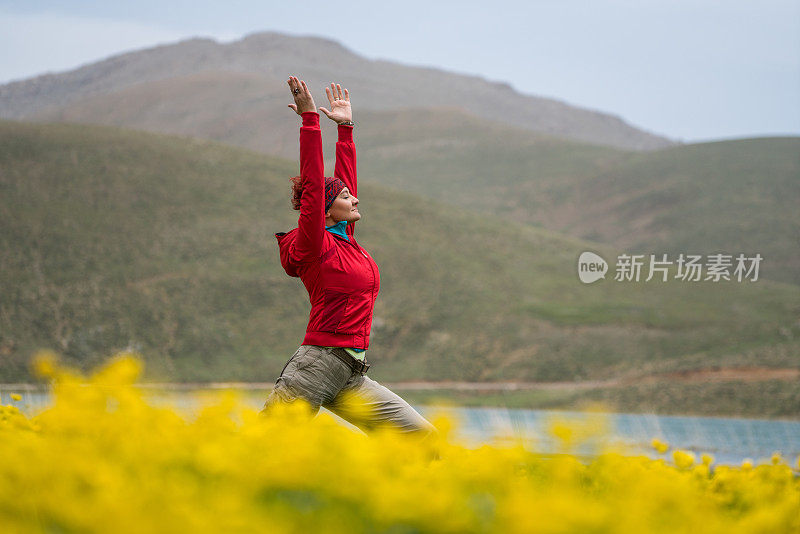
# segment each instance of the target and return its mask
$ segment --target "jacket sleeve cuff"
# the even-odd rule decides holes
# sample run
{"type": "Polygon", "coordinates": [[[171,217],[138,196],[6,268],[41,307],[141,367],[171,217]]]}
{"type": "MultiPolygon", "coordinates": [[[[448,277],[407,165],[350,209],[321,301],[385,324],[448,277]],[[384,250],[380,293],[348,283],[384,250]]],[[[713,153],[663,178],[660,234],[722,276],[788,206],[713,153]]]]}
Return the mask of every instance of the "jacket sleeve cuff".
{"type": "Polygon", "coordinates": [[[351,142],[353,139],[353,126],[343,125],[338,125],[338,141],[343,142],[351,142]]]}
{"type": "Polygon", "coordinates": [[[302,120],[302,126],[319,126],[319,114],[316,112],[308,111],[301,114],[302,120]]]}

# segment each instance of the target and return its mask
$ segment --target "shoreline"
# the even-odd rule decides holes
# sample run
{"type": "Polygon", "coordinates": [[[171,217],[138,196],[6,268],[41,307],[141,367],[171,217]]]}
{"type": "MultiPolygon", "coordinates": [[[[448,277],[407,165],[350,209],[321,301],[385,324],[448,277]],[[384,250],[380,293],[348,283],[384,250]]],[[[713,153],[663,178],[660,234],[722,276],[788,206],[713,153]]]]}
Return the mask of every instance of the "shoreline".
{"type": "MultiPolygon", "coordinates": [[[[626,402],[617,402],[619,391],[638,390],[640,386],[652,388],[654,384],[645,378],[635,381],[615,379],[602,381],[562,382],[513,382],[411,381],[384,383],[386,387],[398,393],[410,403],[423,406],[433,406],[443,402],[447,405],[463,408],[502,408],[512,410],[554,411],[581,412],[594,405],[607,405],[607,413],[684,417],[749,420],[800,423],[800,413],[776,414],[721,409],[713,403],[700,410],[695,405],[685,403],[681,406],[669,405],[652,405],[647,391],[639,391],[626,402]],[[602,398],[603,393],[611,393],[611,397],[602,398]]],[[[231,390],[245,392],[250,395],[269,392],[274,386],[274,382],[195,382],[187,383],[165,382],[141,382],[133,385],[149,394],[185,394],[194,392],[231,390]]],[[[51,392],[50,383],[0,383],[0,394],[4,397],[17,393],[39,396],[51,392]]],[[[695,387],[699,384],[678,380],[673,383],[679,387],[695,387]]],[[[712,388],[721,384],[716,381],[707,381],[702,384],[712,388]]]]}
{"type": "MultiPolygon", "coordinates": [[[[534,381],[488,381],[484,382],[411,380],[392,382],[382,382],[386,387],[412,391],[430,391],[443,390],[468,391],[566,390],[581,390],[598,388],[646,385],[660,382],[678,384],[704,384],[729,382],[800,381],[800,368],[774,368],[754,366],[716,367],[625,376],[603,380],[538,382],[534,381]]],[[[195,389],[229,389],[252,390],[272,389],[274,381],[266,382],[224,381],[222,382],[141,382],[133,384],[137,387],[149,389],[188,390],[195,389]]],[[[0,383],[0,389],[20,389],[29,390],[46,388],[48,383],[19,382],[17,383],[0,383]]]]}

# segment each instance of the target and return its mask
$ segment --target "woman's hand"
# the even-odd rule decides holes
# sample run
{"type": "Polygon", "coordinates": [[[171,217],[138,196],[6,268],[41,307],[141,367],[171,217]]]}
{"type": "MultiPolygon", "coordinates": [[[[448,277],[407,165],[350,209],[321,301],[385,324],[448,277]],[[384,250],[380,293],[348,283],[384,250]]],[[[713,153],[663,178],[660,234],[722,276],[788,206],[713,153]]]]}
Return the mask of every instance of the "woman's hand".
{"type": "Polygon", "coordinates": [[[341,85],[337,84],[331,83],[331,88],[326,87],[326,94],[330,103],[331,110],[330,111],[323,107],[318,108],[329,118],[338,124],[344,121],[352,121],[352,113],[349,95],[349,91],[345,89],[343,94],[341,85]]]}
{"type": "Polygon", "coordinates": [[[294,76],[290,76],[287,82],[292,92],[295,103],[287,106],[291,108],[299,115],[305,112],[317,112],[313,98],[304,81],[300,80],[294,76]]]}

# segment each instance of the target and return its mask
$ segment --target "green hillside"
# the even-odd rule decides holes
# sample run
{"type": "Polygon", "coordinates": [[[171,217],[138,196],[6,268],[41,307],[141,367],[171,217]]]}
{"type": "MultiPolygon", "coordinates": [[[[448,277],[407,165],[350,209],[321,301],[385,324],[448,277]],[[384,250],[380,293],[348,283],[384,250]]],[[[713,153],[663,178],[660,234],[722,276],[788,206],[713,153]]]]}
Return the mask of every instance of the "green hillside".
{"type": "Polygon", "coordinates": [[[562,233],[609,244],[634,253],[761,254],[763,259],[761,277],[800,284],[800,209],[800,137],[751,139],[685,145],[647,152],[630,152],[543,136],[453,112],[412,110],[397,114],[360,113],[359,137],[362,175],[376,181],[485,214],[536,225],[562,233]]]}
{"type": "MultiPolygon", "coordinates": [[[[148,380],[272,381],[303,337],[309,305],[301,283],[282,272],[272,232],[292,228],[297,216],[289,207],[287,177],[297,173],[297,163],[209,142],[94,126],[25,124],[4,121],[0,129],[0,383],[27,379],[27,360],[36,347],[51,347],[86,369],[120,348],[134,348],[146,356],[148,380]]],[[[575,261],[582,250],[593,250],[613,262],[618,250],[442,204],[405,192],[365,183],[359,192],[364,220],[357,226],[357,239],[373,254],[382,272],[370,357],[375,366],[369,373],[378,380],[595,380],[691,368],[748,364],[800,368],[797,346],[800,287],[762,280],[755,283],[615,282],[611,278],[588,286],[577,281],[575,261]]]]}

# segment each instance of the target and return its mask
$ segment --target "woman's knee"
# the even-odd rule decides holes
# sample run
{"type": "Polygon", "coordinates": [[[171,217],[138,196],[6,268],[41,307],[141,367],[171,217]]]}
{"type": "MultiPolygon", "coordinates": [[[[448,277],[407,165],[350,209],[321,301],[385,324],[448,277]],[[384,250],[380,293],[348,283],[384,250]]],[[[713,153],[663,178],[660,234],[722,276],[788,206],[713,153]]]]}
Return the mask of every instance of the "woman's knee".
{"type": "Polygon", "coordinates": [[[426,419],[420,415],[421,420],[418,424],[417,434],[424,439],[437,439],[439,435],[438,429],[431,423],[426,419]]]}

